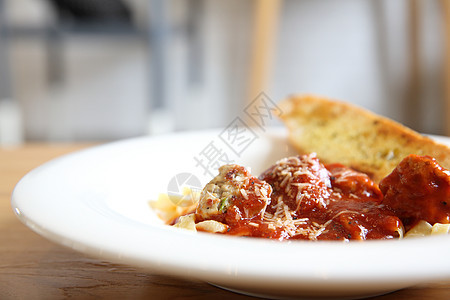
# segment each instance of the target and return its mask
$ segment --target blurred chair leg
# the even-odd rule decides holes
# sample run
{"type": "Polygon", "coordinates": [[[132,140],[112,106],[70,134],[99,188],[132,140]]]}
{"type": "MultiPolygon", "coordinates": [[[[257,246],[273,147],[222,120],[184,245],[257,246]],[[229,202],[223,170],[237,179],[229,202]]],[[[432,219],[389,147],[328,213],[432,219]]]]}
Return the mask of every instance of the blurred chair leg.
{"type": "Polygon", "coordinates": [[[4,15],[4,1],[0,0],[0,99],[11,98],[11,93],[9,72],[10,68],[9,67],[9,57],[8,53],[9,49],[9,38],[7,35],[8,33],[6,29],[7,28],[6,23],[6,19],[4,15]]]}
{"type": "Polygon", "coordinates": [[[420,11],[420,0],[408,0],[408,11],[409,15],[408,26],[409,51],[408,56],[409,74],[408,83],[406,94],[406,106],[404,107],[405,113],[405,119],[406,125],[418,131],[421,131],[421,118],[420,107],[422,87],[422,70],[421,66],[420,39],[420,24],[421,20],[420,11]]]}
{"type": "Polygon", "coordinates": [[[261,0],[256,0],[255,3],[253,27],[250,69],[249,76],[249,88],[247,101],[251,101],[262,92],[266,92],[271,71],[274,49],[276,42],[277,28],[282,2],[281,0],[273,0],[269,1],[261,0]]]}
{"type": "Polygon", "coordinates": [[[169,41],[171,26],[167,15],[170,8],[170,2],[162,0],[150,0],[148,6],[150,19],[149,28],[149,48],[151,52],[151,63],[149,63],[149,69],[151,78],[150,117],[148,127],[148,134],[159,134],[173,131],[175,127],[175,118],[173,114],[170,110],[169,99],[167,92],[167,74],[169,66],[169,41]]]}
{"type": "Polygon", "coordinates": [[[2,30],[0,33],[0,146],[8,146],[20,144],[23,140],[23,136],[21,112],[18,103],[14,100],[12,96],[9,60],[9,39],[7,33],[4,15],[3,2],[4,1],[0,0],[0,30],[2,30]]]}
{"type": "Polygon", "coordinates": [[[450,0],[442,0],[442,7],[444,23],[444,37],[445,41],[444,62],[444,123],[444,127],[446,135],[450,136],[450,0]]]}

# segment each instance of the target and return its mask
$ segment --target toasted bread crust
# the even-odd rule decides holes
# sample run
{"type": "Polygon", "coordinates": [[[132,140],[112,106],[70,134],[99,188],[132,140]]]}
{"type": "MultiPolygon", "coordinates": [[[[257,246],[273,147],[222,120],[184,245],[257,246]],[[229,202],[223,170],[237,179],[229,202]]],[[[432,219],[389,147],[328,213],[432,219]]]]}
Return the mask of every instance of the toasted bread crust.
{"type": "Polygon", "coordinates": [[[376,183],[389,174],[401,160],[409,154],[428,155],[433,157],[445,168],[450,169],[450,148],[445,145],[440,144],[396,122],[363,109],[347,103],[311,95],[304,96],[293,96],[283,101],[278,105],[282,111],[281,119],[289,129],[289,138],[294,147],[302,154],[315,152],[324,163],[341,163],[362,172],[367,173],[376,183]]]}

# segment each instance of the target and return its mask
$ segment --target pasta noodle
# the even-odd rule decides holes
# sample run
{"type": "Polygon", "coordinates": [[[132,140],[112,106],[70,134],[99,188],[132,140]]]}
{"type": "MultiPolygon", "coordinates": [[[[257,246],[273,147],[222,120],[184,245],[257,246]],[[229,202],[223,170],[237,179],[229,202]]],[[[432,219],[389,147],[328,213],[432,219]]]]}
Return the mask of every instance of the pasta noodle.
{"type": "Polygon", "coordinates": [[[450,233],[450,224],[434,223],[436,224],[432,225],[429,223],[423,220],[421,220],[412,228],[406,233],[405,238],[420,237],[431,235],[446,234],[450,233]]]}
{"type": "Polygon", "coordinates": [[[194,211],[197,205],[199,197],[199,193],[185,187],[183,190],[181,195],[177,195],[159,194],[157,201],[150,201],[150,205],[154,210],[157,214],[159,218],[163,220],[169,224],[173,223],[179,217],[194,211]]]}
{"type": "Polygon", "coordinates": [[[450,224],[446,224],[436,223],[432,226],[431,235],[442,234],[449,234],[450,232],[450,224]]]}

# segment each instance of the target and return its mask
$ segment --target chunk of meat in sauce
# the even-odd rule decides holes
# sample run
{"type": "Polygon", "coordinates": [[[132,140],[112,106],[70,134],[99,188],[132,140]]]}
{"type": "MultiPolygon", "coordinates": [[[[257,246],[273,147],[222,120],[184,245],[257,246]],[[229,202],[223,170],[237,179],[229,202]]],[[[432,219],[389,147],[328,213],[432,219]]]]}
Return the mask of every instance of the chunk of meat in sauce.
{"type": "Polygon", "coordinates": [[[382,202],[383,196],[377,184],[372,181],[369,176],[365,174],[339,164],[329,164],[324,166],[330,171],[332,188],[334,192],[332,195],[334,201],[331,201],[329,206],[330,216],[335,213],[332,223],[333,230],[326,232],[321,239],[337,239],[343,235],[347,239],[355,239],[359,240],[372,239],[384,239],[397,238],[403,234],[403,227],[400,219],[384,206],[380,204],[382,202]]]}
{"type": "Polygon", "coordinates": [[[437,223],[450,223],[450,172],[439,165],[434,158],[428,156],[410,155],[403,159],[400,163],[393,171],[393,172],[380,182],[380,188],[384,196],[383,204],[389,207],[402,221],[407,231],[422,219],[432,224],[437,223]]]}
{"type": "Polygon", "coordinates": [[[339,190],[343,193],[347,195],[353,195],[352,197],[355,199],[377,201],[375,202],[382,203],[383,196],[377,184],[371,180],[369,176],[363,173],[356,171],[341,164],[335,163],[333,164],[327,164],[326,167],[331,173],[331,184],[335,190],[339,190]]]}
{"type": "Polygon", "coordinates": [[[278,221],[284,228],[276,228],[279,232],[277,238],[282,239],[338,240],[346,240],[385,239],[398,237],[403,229],[400,220],[396,217],[390,211],[379,205],[382,195],[376,184],[366,175],[337,164],[325,166],[321,164],[315,154],[282,159],[262,174],[259,178],[268,182],[273,188],[271,204],[266,208],[265,220],[282,220],[278,221]]]}
{"type": "Polygon", "coordinates": [[[225,223],[231,226],[236,223],[243,220],[261,219],[270,200],[272,189],[270,185],[252,176],[248,170],[243,167],[238,165],[231,164],[225,165],[219,168],[219,175],[209,182],[202,191],[196,211],[196,220],[214,220],[225,223]]]}
{"type": "Polygon", "coordinates": [[[290,210],[299,213],[305,212],[306,213],[316,210],[322,210],[326,209],[331,193],[331,187],[330,174],[326,168],[321,164],[315,154],[299,156],[285,158],[280,160],[259,176],[260,179],[269,183],[273,189],[272,199],[278,199],[288,206],[290,210]]]}

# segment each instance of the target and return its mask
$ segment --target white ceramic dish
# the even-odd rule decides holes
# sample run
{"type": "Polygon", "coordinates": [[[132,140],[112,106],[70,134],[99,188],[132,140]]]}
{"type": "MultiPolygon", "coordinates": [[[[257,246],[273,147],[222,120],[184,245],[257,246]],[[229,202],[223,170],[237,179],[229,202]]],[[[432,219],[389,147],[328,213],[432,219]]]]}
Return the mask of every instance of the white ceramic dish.
{"type": "MultiPolygon", "coordinates": [[[[207,145],[212,145],[244,165],[251,166],[256,175],[277,159],[293,153],[287,146],[284,129],[256,133],[257,139],[241,152],[241,157],[233,156],[230,149],[219,138],[221,131],[209,131],[177,134],[152,138],[148,137],[122,141],[64,156],[45,164],[26,175],[17,185],[12,196],[12,206],[17,215],[27,226],[48,239],[93,256],[108,260],[147,268],[155,272],[200,279],[232,290],[269,297],[317,297],[356,298],[380,294],[428,281],[450,278],[450,235],[398,241],[373,241],[349,243],[333,242],[282,242],[258,239],[222,236],[204,233],[193,233],[163,225],[149,206],[148,201],[167,191],[169,182],[177,173],[192,172],[204,184],[209,178],[194,158],[206,153],[207,145]]],[[[443,142],[450,143],[449,139],[436,137],[443,142]]]]}

